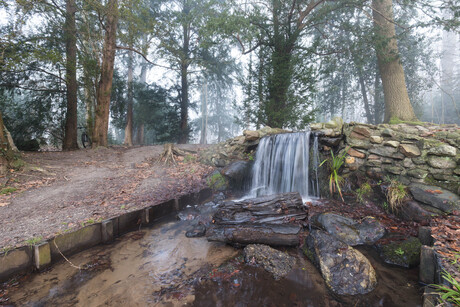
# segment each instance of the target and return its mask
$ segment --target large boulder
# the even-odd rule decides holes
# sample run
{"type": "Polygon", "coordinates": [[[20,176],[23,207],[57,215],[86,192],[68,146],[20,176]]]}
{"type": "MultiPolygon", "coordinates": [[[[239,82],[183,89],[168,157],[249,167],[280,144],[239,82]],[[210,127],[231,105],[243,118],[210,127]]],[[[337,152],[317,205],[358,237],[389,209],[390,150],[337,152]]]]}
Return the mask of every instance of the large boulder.
{"type": "Polygon", "coordinates": [[[254,265],[260,265],[267,271],[273,275],[275,279],[279,279],[287,275],[292,269],[295,264],[295,258],[291,256],[284,252],[277,250],[266,245],[258,244],[250,244],[244,248],[244,258],[246,263],[254,265]]]}
{"type": "Polygon", "coordinates": [[[385,235],[385,229],[374,217],[366,217],[360,221],[357,221],[353,219],[332,213],[325,212],[313,217],[314,223],[319,226],[338,239],[349,245],[353,246],[365,244],[371,245],[385,235]]]}
{"type": "Polygon", "coordinates": [[[231,187],[235,189],[239,189],[242,188],[250,170],[252,165],[252,163],[248,161],[237,161],[232,163],[223,169],[220,173],[228,179],[229,179],[231,187]]]}
{"type": "Polygon", "coordinates": [[[415,199],[420,202],[424,203],[431,206],[443,211],[443,212],[450,213],[455,210],[460,210],[460,197],[457,195],[451,192],[435,186],[431,186],[418,183],[414,183],[409,186],[410,191],[415,199]]]}
{"type": "Polygon", "coordinates": [[[374,269],[368,260],[361,253],[324,231],[318,230],[313,230],[305,240],[304,253],[320,270],[323,277],[328,287],[334,292],[341,295],[349,295],[364,294],[373,290],[377,284],[377,277],[374,269]]]}

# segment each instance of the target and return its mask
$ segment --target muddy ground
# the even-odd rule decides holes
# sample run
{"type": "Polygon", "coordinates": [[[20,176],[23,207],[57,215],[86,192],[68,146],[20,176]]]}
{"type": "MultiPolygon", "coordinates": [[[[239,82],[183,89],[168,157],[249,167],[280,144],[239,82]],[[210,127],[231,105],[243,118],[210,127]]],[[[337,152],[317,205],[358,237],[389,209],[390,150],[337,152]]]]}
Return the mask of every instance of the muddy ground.
{"type": "Polygon", "coordinates": [[[196,162],[197,156],[205,147],[201,145],[180,145],[179,148],[194,151],[198,153],[188,155],[176,165],[167,166],[157,161],[163,149],[162,145],[129,148],[123,147],[115,147],[64,152],[31,152],[21,154],[26,164],[20,171],[10,170],[8,175],[0,178],[2,193],[0,197],[0,250],[26,244],[34,240],[47,239],[59,233],[78,228],[84,225],[119,215],[125,212],[154,205],[200,189],[206,186],[205,177],[212,171],[211,167],[196,162]]]}

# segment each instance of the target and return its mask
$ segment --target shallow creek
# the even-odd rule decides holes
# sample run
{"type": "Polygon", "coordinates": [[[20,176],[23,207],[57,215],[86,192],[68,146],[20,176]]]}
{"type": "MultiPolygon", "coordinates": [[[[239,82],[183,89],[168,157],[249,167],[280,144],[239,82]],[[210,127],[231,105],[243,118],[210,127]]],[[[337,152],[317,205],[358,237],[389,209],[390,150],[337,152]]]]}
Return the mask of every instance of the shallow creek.
{"type": "Polygon", "coordinates": [[[75,265],[85,269],[79,270],[74,268],[66,261],[60,262],[47,271],[33,275],[22,282],[17,290],[9,289],[10,304],[20,306],[278,306],[421,306],[421,296],[417,285],[418,269],[407,270],[387,266],[377,260],[378,255],[372,249],[359,249],[369,258],[377,272],[379,285],[374,291],[367,295],[350,297],[336,296],[328,291],[318,270],[304,257],[298,249],[285,250],[298,258],[297,267],[285,278],[278,281],[274,280],[271,275],[262,269],[244,264],[241,255],[241,250],[222,244],[207,242],[206,238],[186,238],[185,233],[192,221],[178,221],[173,217],[156,224],[154,227],[125,235],[110,245],[100,246],[85,251],[68,258],[75,265]]]}

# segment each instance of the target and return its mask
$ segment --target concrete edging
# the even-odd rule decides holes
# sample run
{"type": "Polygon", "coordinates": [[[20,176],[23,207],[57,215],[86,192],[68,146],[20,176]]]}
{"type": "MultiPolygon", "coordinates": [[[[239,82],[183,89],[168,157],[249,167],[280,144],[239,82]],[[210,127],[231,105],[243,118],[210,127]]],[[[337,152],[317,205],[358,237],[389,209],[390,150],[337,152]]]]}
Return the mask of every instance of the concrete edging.
{"type": "Polygon", "coordinates": [[[60,234],[53,238],[30,246],[24,246],[13,249],[0,252],[0,282],[5,281],[17,274],[35,270],[39,271],[62,259],[61,253],[67,257],[102,243],[111,243],[115,238],[134,230],[139,229],[140,226],[151,225],[160,219],[168,215],[183,209],[188,205],[199,204],[204,202],[212,196],[212,189],[206,188],[196,193],[181,196],[179,199],[173,199],[153,206],[130,212],[124,214],[101,222],[92,224],[71,232],[60,234]]]}

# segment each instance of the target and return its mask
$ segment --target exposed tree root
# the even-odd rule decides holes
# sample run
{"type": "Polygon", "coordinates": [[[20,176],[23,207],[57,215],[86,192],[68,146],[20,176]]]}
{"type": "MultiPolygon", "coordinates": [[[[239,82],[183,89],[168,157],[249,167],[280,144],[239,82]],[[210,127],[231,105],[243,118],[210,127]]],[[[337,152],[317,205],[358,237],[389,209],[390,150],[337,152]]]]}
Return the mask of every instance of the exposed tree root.
{"type": "Polygon", "coordinates": [[[164,144],[164,150],[157,161],[158,162],[162,162],[165,164],[176,164],[178,159],[178,157],[183,157],[187,155],[187,154],[191,154],[195,153],[195,152],[187,150],[183,150],[175,147],[172,143],[168,143],[164,144]]]}

